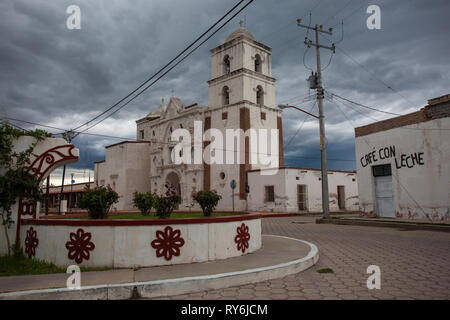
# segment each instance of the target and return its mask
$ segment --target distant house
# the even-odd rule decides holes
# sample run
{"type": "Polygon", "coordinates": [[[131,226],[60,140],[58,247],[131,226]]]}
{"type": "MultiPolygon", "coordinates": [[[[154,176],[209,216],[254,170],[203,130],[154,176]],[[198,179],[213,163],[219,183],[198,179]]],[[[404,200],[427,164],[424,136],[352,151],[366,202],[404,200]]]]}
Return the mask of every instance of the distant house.
{"type": "Polygon", "coordinates": [[[427,105],[419,111],[364,126],[355,128],[358,187],[361,210],[367,215],[372,216],[394,218],[422,219],[446,221],[450,221],[450,93],[443,96],[429,100],[427,105]]]}
{"type": "MultiPolygon", "coordinates": [[[[68,184],[64,186],[62,194],[62,200],[67,200],[67,211],[70,212],[79,211],[83,211],[78,206],[78,202],[82,193],[84,192],[85,187],[89,185],[91,189],[94,188],[94,182],[86,182],[84,183],[68,184]]],[[[51,186],[48,193],[49,195],[49,213],[58,213],[59,209],[59,203],[61,196],[61,186],[51,186]]],[[[41,205],[41,211],[45,211],[45,200],[41,205]]],[[[44,197],[47,193],[47,189],[44,185],[43,191],[44,197]]]]}
{"type": "MultiPolygon", "coordinates": [[[[253,211],[293,212],[302,213],[317,213],[322,212],[322,193],[321,170],[317,169],[294,167],[279,167],[276,174],[270,175],[264,175],[260,174],[262,169],[249,170],[248,175],[249,187],[248,204],[248,210],[253,211]]],[[[330,212],[357,211],[359,210],[358,190],[355,171],[332,170],[328,170],[329,200],[330,212]]]]}

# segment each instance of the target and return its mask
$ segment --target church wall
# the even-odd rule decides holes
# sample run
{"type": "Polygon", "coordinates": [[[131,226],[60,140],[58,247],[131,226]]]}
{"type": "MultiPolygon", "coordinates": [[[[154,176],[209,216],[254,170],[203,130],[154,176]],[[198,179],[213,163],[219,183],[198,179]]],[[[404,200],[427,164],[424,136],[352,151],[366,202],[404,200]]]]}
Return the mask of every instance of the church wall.
{"type": "Polygon", "coordinates": [[[150,190],[150,183],[149,174],[150,170],[149,143],[147,142],[138,143],[134,142],[126,142],[111,146],[106,148],[106,158],[105,162],[97,163],[95,167],[95,183],[99,185],[109,186],[119,194],[119,203],[114,205],[113,210],[135,210],[132,201],[134,191],[146,192],[150,190]]]}
{"type": "MultiPolygon", "coordinates": [[[[240,183],[238,159],[235,158],[234,164],[211,164],[210,182],[211,184],[210,190],[216,190],[222,197],[222,198],[217,207],[218,210],[232,210],[232,191],[230,184],[233,179],[236,181],[238,186],[240,183]],[[222,171],[225,175],[224,179],[221,178],[222,171]]],[[[240,110],[243,104],[240,104],[218,109],[211,111],[211,127],[217,129],[221,130],[224,139],[223,152],[223,163],[226,163],[226,150],[230,149],[226,145],[226,129],[233,129],[235,130],[240,128],[240,110]],[[222,119],[222,115],[225,111],[227,114],[227,119],[222,119]]],[[[234,190],[235,196],[235,210],[246,210],[246,204],[245,200],[239,200],[239,187],[238,187],[234,190]]],[[[241,148],[241,152],[244,153],[244,148],[241,148]]]]}

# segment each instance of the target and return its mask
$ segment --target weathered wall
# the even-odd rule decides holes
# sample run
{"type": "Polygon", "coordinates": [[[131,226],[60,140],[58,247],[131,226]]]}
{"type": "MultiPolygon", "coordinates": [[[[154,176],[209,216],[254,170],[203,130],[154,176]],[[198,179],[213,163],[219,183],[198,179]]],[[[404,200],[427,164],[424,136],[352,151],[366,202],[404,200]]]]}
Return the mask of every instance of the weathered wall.
{"type": "MultiPolygon", "coordinates": [[[[375,165],[391,164],[394,207],[397,217],[413,219],[427,219],[427,215],[434,220],[450,220],[450,142],[450,117],[403,126],[356,137],[356,150],[359,194],[361,210],[370,215],[377,215],[374,186],[374,180],[371,167],[375,165]],[[411,154],[416,159],[422,160],[413,161],[411,154]]],[[[414,117],[420,117],[415,112],[414,117]]]]}
{"type": "Polygon", "coordinates": [[[95,168],[95,183],[99,185],[109,186],[119,194],[119,203],[115,204],[112,210],[127,210],[134,209],[132,201],[134,191],[146,192],[150,191],[150,150],[148,142],[126,142],[110,146],[106,148],[106,158],[104,162],[96,163],[95,168]]]}
{"type": "Polygon", "coordinates": [[[198,221],[196,223],[176,222],[184,219],[174,219],[167,223],[157,220],[133,221],[129,222],[111,220],[105,221],[83,221],[41,220],[37,222],[29,221],[22,229],[22,241],[24,248],[27,234],[32,235],[36,232],[35,236],[39,241],[35,251],[35,258],[47,261],[63,267],[74,264],[90,267],[112,267],[116,268],[127,267],[167,265],[186,263],[209,261],[239,256],[256,251],[261,248],[261,221],[259,216],[249,216],[243,217],[223,217],[204,219],[190,219],[198,221]],[[171,256],[168,260],[163,256],[157,258],[156,249],[151,244],[157,237],[157,231],[162,231],[166,235],[174,234],[174,238],[159,235],[159,239],[175,241],[178,245],[171,246],[179,249],[180,254],[171,256]],[[248,227],[249,240],[248,247],[244,252],[238,249],[235,239],[242,224],[248,227]],[[71,249],[66,246],[67,242],[79,243],[81,247],[89,256],[77,262],[69,257],[71,249]],[[166,230],[167,226],[172,228],[172,233],[166,230]],[[93,242],[89,246],[83,247],[87,242],[93,242]],[[85,239],[82,245],[79,239],[85,239]],[[183,239],[181,243],[178,237],[183,239]]]}
{"type": "MultiPolygon", "coordinates": [[[[253,171],[249,173],[250,194],[248,198],[250,211],[298,212],[297,185],[307,185],[307,212],[321,212],[322,208],[321,177],[320,170],[297,168],[280,168],[277,174],[273,175],[261,175],[259,171],[253,171]],[[265,202],[265,193],[264,186],[274,185],[275,202],[265,202]]],[[[352,211],[358,210],[358,194],[356,178],[356,173],[352,172],[336,171],[329,171],[328,175],[330,211],[343,211],[338,207],[337,194],[337,186],[340,185],[344,186],[345,192],[345,210],[352,211]]]]}

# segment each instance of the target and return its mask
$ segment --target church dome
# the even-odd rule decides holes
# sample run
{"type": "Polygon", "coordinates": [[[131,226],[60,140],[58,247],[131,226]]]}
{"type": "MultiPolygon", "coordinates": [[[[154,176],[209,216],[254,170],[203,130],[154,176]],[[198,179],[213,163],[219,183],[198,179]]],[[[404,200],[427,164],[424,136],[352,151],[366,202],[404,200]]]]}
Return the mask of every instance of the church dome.
{"type": "Polygon", "coordinates": [[[252,34],[248,32],[245,28],[241,27],[239,28],[228,36],[226,40],[226,42],[228,42],[232,40],[241,36],[251,39],[251,40],[255,40],[255,39],[252,34]]]}

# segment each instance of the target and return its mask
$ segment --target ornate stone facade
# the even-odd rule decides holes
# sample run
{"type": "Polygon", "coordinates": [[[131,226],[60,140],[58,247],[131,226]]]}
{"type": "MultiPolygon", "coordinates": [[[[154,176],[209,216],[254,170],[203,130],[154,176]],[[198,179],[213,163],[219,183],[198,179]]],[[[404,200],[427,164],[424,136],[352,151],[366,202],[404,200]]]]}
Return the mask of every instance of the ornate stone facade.
{"type": "MultiPolygon", "coordinates": [[[[117,207],[118,210],[132,209],[131,196],[134,191],[163,193],[167,184],[174,186],[180,195],[182,202],[179,209],[187,209],[192,206],[196,207],[193,200],[193,194],[200,190],[216,190],[222,197],[217,210],[232,210],[232,191],[229,184],[233,179],[238,183],[235,192],[235,210],[247,210],[247,171],[262,167],[250,164],[250,145],[258,143],[250,136],[240,140],[241,152],[245,156],[244,163],[235,162],[231,164],[204,163],[200,164],[174,164],[171,155],[177,142],[171,140],[171,133],[178,128],[187,129],[194,137],[194,121],[200,121],[202,134],[209,128],[220,130],[225,138],[225,129],[279,129],[281,125],[281,111],[275,109],[275,81],[271,72],[271,48],[257,41],[248,31],[241,27],[230,35],[223,44],[211,50],[212,64],[211,80],[208,81],[209,89],[209,107],[197,104],[185,105],[180,99],[172,97],[167,104],[163,101],[156,109],[137,121],[137,142],[133,146],[134,150],[129,150],[132,142],[126,142],[107,147],[106,161],[95,163],[95,182],[102,185],[110,184],[122,197],[117,207]]],[[[226,163],[226,150],[223,150],[223,163],[226,163]]],[[[209,145],[205,140],[200,147],[203,149],[209,145]]],[[[193,154],[196,142],[191,141],[193,154]]],[[[276,151],[281,151],[279,157],[282,162],[282,147],[276,151]]]]}

